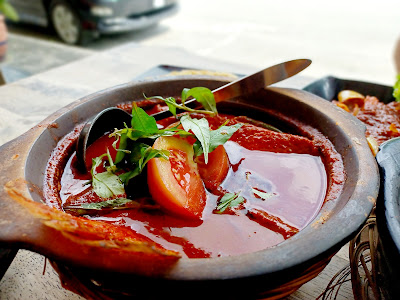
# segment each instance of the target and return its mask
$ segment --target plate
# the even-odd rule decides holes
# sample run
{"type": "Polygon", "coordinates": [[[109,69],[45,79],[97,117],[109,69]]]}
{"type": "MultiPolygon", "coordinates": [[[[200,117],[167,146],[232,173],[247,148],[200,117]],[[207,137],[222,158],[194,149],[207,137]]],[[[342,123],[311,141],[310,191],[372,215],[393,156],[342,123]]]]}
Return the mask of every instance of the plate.
{"type": "Polygon", "coordinates": [[[353,90],[364,95],[374,96],[384,103],[388,103],[395,100],[393,97],[393,88],[389,86],[374,83],[359,81],[344,79],[337,78],[332,76],[327,76],[315,81],[303,88],[303,90],[307,91],[320,97],[327,100],[331,101],[337,98],[338,93],[343,90],[353,90]]]}
{"type": "Polygon", "coordinates": [[[207,76],[230,77],[233,79],[244,76],[243,74],[231,73],[214,70],[208,70],[196,68],[187,67],[171,65],[158,65],[135,77],[135,80],[144,80],[153,79],[158,77],[173,76],[173,77],[180,76],[185,76],[192,75],[197,77],[202,75],[207,76]],[[190,73],[192,70],[192,74],[190,73]]]}

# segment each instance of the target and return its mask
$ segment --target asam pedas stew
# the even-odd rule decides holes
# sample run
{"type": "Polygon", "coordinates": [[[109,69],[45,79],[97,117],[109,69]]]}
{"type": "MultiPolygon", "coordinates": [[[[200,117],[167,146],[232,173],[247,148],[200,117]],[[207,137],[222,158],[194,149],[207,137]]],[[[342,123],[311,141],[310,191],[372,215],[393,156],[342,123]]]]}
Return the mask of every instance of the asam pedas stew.
{"type": "Polygon", "coordinates": [[[74,148],[81,127],[70,133],[59,142],[49,161],[45,178],[44,196],[48,205],[78,217],[113,225],[106,228],[162,249],[174,252],[183,257],[202,258],[236,255],[262,250],[275,245],[296,234],[314,219],[324,202],[334,198],[340,193],[345,177],[342,160],[329,140],[315,129],[293,120],[295,134],[285,133],[274,127],[247,117],[218,113],[210,90],[204,88],[184,89],[180,103],[173,98],[157,98],[120,106],[132,112],[132,123],[105,135],[93,143],[87,150],[87,172],[82,172],[78,166],[74,148]],[[148,113],[168,109],[175,115],[157,122],[148,113]],[[187,97],[193,97],[203,105],[204,110],[195,110],[185,107],[184,102],[187,97]],[[186,113],[176,115],[176,108],[185,109],[186,113]],[[141,107],[146,107],[147,114],[141,107]]]}

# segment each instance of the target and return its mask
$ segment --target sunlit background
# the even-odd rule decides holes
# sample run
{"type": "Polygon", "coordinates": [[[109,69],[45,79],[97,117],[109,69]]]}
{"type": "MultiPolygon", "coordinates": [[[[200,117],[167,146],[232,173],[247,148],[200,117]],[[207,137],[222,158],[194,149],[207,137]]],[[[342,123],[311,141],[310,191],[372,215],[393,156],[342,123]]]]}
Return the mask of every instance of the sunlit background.
{"type": "Polygon", "coordinates": [[[177,14],[148,29],[140,31],[101,37],[85,46],[67,46],[59,41],[56,36],[40,28],[27,25],[11,25],[10,50],[6,64],[17,66],[18,70],[24,71],[24,63],[31,73],[65,63],[75,59],[125,43],[132,42],[145,45],[183,48],[192,53],[203,56],[260,68],[289,59],[300,58],[311,58],[314,64],[302,74],[318,78],[328,75],[344,78],[356,79],[392,85],[396,75],[393,57],[395,44],[400,34],[400,1],[343,1],[319,1],[315,0],[297,1],[278,1],[256,0],[249,1],[207,0],[200,1],[186,0],[180,2],[180,8],[177,14]],[[29,60],[28,49],[20,47],[18,43],[27,37],[35,41],[55,44],[64,54],[45,62],[43,57],[37,57],[35,62],[29,60]]]}

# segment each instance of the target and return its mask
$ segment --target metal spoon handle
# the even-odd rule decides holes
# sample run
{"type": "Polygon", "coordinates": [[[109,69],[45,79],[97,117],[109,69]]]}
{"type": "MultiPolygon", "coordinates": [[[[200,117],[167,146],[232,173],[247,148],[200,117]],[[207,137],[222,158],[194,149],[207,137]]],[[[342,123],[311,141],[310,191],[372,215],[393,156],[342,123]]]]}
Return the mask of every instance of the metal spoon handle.
{"type": "MultiPolygon", "coordinates": [[[[307,59],[297,59],[278,64],[267,68],[242,78],[240,78],[217,89],[213,90],[214,97],[216,102],[220,102],[225,100],[244,95],[248,95],[268,86],[288,78],[298,73],[306,68],[311,64],[311,60],[307,59]]],[[[164,118],[169,115],[168,110],[151,115],[158,120],[164,118]]],[[[192,108],[198,104],[195,99],[190,99],[185,102],[185,105],[192,108]]]]}
{"type": "Polygon", "coordinates": [[[311,60],[307,59],[299,59],[295,60],[289,61],[272,66],[232,82],[214,90],[213,92],[216,102],[223,101],[232,98],[253,93],[272,84],[273,84],[288,78],[298,73],[303,70],[311,64],[311,60]]]}

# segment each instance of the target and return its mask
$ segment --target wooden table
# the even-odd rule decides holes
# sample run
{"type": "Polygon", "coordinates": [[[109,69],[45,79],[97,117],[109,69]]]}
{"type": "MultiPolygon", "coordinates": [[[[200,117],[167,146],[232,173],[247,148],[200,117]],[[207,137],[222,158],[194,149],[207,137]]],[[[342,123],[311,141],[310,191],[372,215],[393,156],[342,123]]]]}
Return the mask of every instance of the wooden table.
{"type": "MultiPolygon", "coordinates": [[[[84,96],[103,89],[130,81],[150,69],[162,64],[174,65],[184,67],[235,73],[240,74],[248,74],[256,70],[240,64],[234,64],[208,59],[190,54],[179,48],[165,48],[143,47],[133,43],[129,43],[111,50],[96,54],[58,68],[0,87],[0,145],[20,135],[52,113],[64,106],[84,96]]],[[[41,255],[25,250],[20,250],[0,282],[0,299],[41,299],[76,300],[82,298],[62,288],[57,275],[49,264],[45,267],[45,258],[41,255]]],[[[304,285],[295,293],[288,299],[316,299],[325,289],[330,280],[339,270],[348,265],[348,246],[344,246],[332,260],[322,273],[317,277],[304,285]]],[[[281,82],[277,86],[300,88],[311,82],[312,78],[305,77],[307,69],[301,75],[281,82]]],[[[341,289],[337,299],[353,299],[351,286],[348,282],[341,289]]]]}

